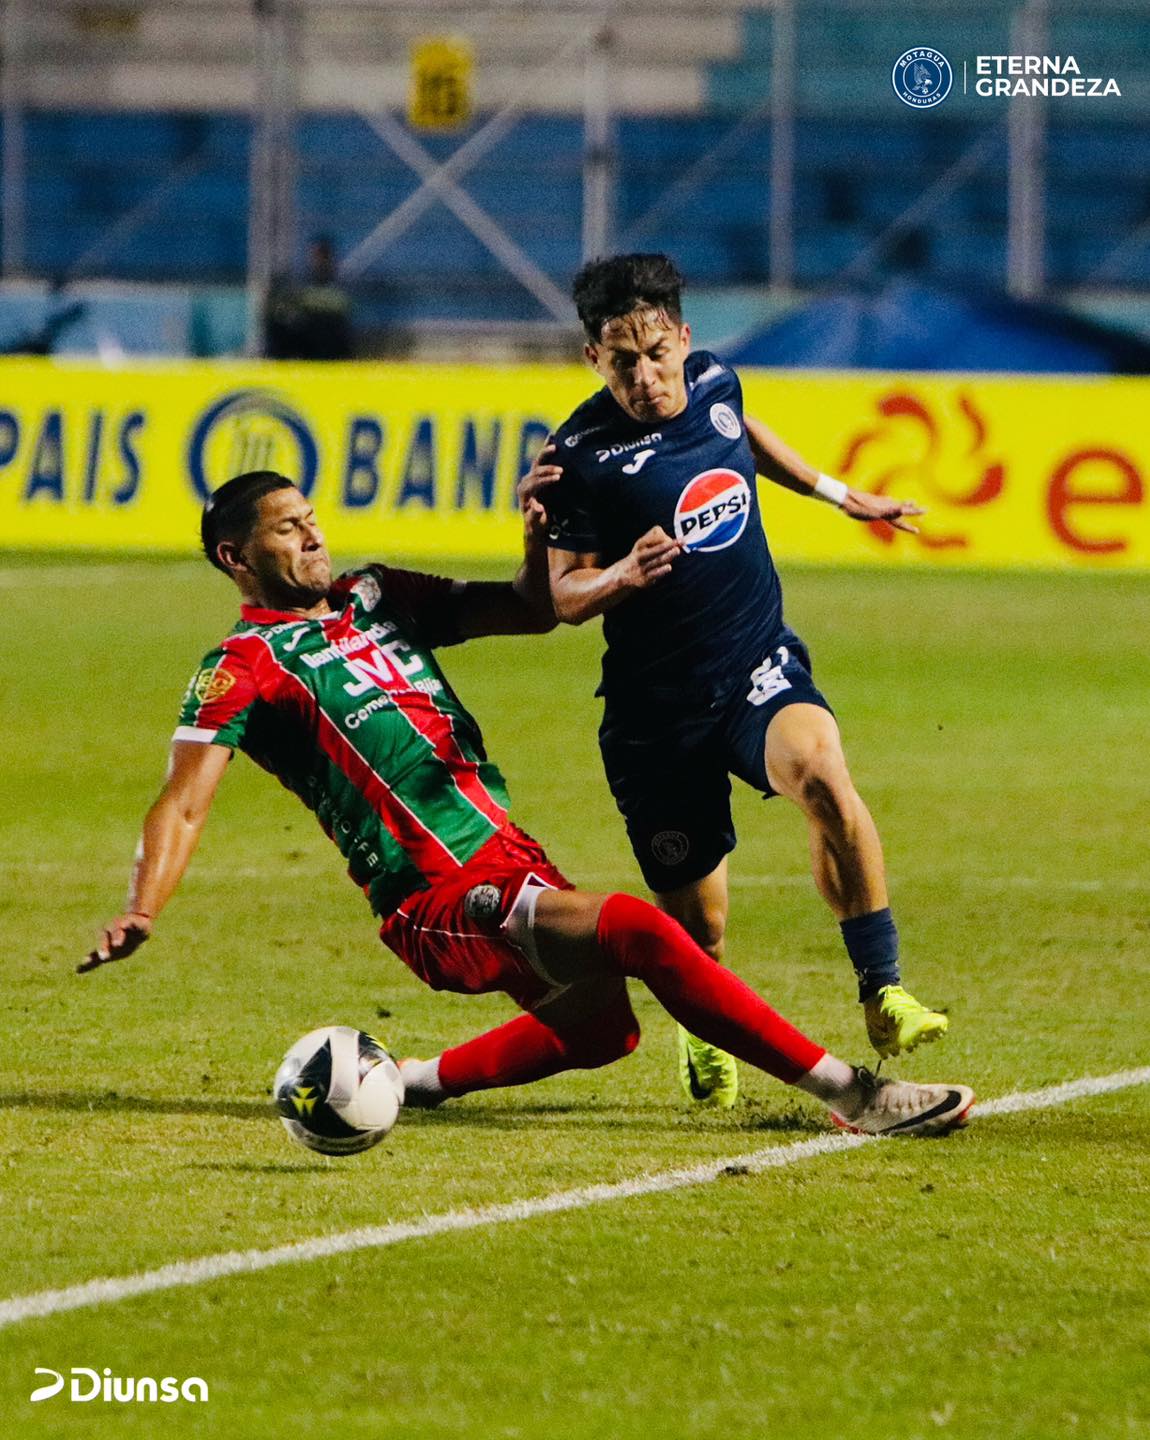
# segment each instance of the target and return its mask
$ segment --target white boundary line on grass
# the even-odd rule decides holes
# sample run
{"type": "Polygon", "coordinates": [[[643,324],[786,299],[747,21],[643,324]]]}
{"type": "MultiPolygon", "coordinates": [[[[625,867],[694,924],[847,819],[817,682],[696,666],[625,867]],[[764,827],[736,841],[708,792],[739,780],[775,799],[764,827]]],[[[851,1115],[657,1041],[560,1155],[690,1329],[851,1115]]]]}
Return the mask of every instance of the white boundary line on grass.
{"type": "MultiPolygon", "coordinates": [[[[425,1216],[419,1220],[366,1227],[267,1249],[219,1253],[126,1276],[94,1280],[74,1286],[19,1296],[0,1302],[0,1328],[64,1312],[98,1306],[164,1290],[207,1283],[233,1276],[436,1236],[565,1212],[608,1202],[668,1192],[712,1182],[725,1174],[759,1173],[874,1143],[874,1138],[838,1132],[785,1146],[770,1146],[742,1155],[713,1160],[693,1167],[651,1174],[613,1184],[599,1184],[476,1209],[463,1209],[425,1216]]],[[[1075,1100],[1150,1083],[1150,1066],[1099,1077],[1089,1077],[1031,1092],[1014,1093],[976,1107],[980,1118],[1058,1106],[1075,1100]]]]}

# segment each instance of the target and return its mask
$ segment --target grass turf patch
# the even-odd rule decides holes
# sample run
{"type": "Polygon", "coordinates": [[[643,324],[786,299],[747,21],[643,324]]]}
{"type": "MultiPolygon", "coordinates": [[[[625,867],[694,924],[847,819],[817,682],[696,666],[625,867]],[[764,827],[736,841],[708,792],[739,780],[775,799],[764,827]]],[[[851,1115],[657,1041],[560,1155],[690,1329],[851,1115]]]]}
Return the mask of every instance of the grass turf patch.
{"type": "MultiPolygon", "coordinates": [[[[689,1192],[237,1280],[7,1330],[0,1393],[23,1434],[161,1433],[272,1436],[304,1416],[375,1436],[382,1422],[428,1436],[697,1434],[700,1426],[746,1435],[1134,1436],[1149,1422],[1136,1378],[1146,1365],[1145,1094],[1129,1094],[980,1123],[945,1143],[891,1146],[689,1192]],[[213,1388],[208,1407],[27,1406],[35,1365],[111,1367],[120,1375],[203,1374],[213,1388]]],[[[510,1014],[507,1001],[432,995],[378,945],[367,909],[310,817],[244,759],[232,766],[187,882],[139,957],[81,979],[71,969],[120,902],[141,814],[158,786],[182,688],[202,655],[233,622],[233,592],[205,566],[119,560],[114,579],[79,585],[28,562],[27,583],[6,585],[1,901],[14,944],[7,967],[6,1044],[0,1067],[0,1290],[6,1296],[187,1258],[684,1165],[815,1132],[818,1109],[763,1077],[744,1073],[745,1102],[730,1116],[688,1114],[678,1106],[669,1021],[642,992],[635,996],[646,1042],[620,1065],[405,1118],[384,1147],[347,1163],[294,1150],[267,1111],[267,1087],[282,1050],[314,1024],[351,1021],[382,1033],[399,1053],[430,1053],[510,1014]]],[[[898,1063],[899,1074],[969,1080],[984,1097],[1145,1063],[1147,890],[1142,829],[1150,788],[1138,741],[1146,694],[1150,583],[1140,577],[912,575],[805,570],[788,575],[788,617],[813,648],[817,679],[837,708],[855,778],[884,835],[909,985],[953,1014],[946,1045],[898,1063]]],[[[515,815],[588,888],[642,890],[597,763],[596,627],[533,640],[485,640],[445,654],[445,665],[511,782],[515,815]]],[[[739,791],[729,960],[787,1014],[850,1059],[867,1050],[836,930],[809,884],[800,816],[739,791]]]]}

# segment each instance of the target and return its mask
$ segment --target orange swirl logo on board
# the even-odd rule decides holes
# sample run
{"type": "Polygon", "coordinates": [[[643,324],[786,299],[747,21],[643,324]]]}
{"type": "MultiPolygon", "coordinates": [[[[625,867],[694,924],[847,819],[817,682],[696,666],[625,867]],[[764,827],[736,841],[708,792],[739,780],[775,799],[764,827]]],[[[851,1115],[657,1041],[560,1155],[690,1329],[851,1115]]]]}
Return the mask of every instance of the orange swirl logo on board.
{"type": "MultiPolygon", "coordinates": [[[[939,416],[912,393],[895,391],[883,395],[875,403],[879,421],[851,438],[838,467],[838,474],[858,488],[893,497],[931,501],[951,509],[972,509],[991,503],[1003,493],[1007,482],[1006,466],[988,442],[988,428],[983,416],[965,390],[957,392],[953,414],[939,416]],[[960,476],[960,483],[943,483],[941,476],[945,463],[946,474],[960,476]]],[[[965,549],[970,538],[958,528],[936,530],[931,522],[921,525],[916,541],[929,550],[965,549]]],[[[884,546],[894,542],[896,531],[886,522],[873,522],[868,528],[884,546]]]]}

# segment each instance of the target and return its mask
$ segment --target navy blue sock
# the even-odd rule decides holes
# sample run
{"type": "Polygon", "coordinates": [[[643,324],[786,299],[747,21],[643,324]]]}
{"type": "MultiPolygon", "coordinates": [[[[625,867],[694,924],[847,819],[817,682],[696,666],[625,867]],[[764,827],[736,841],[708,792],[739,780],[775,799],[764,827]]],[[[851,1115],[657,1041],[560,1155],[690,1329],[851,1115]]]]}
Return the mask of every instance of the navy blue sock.
{"type": "Polygon", "coordinates": [[[898,933],[889,907],[865,915],[849,918],[840,923],[843,939],[858,979],[860,1003],[870,998],[886,985],[900,983],[898,933]]]}

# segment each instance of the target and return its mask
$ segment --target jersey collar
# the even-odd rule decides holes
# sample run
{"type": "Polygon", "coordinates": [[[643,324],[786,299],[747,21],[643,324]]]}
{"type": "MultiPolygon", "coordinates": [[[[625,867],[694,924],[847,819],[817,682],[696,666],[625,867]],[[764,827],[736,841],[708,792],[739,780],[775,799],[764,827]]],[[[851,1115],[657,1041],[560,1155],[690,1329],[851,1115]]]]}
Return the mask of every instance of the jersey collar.
{"type": "Polygon", "coordinates": [[[317,619],[331,634],[341,634],[350,628],[354,618],[353,606],[350,602],[342,611],[336,610],[322,616],[307,618],[293,612],[274,610],[246,604],[241,605],[241,616],[244,621],[256,625],[276,625],[288,623],[312,623],[317,619]]]}

